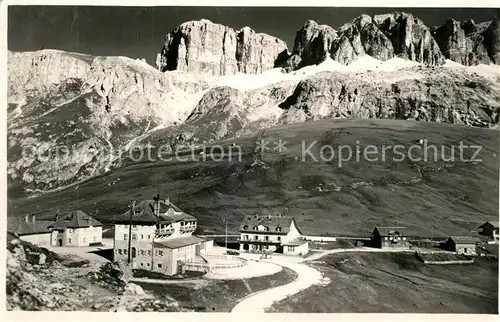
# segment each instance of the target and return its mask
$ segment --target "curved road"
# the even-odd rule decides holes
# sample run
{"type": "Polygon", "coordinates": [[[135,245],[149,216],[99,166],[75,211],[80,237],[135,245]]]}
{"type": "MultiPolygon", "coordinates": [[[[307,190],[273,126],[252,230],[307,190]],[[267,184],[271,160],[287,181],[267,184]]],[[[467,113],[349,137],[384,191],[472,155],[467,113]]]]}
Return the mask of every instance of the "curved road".
{"type": "Polygon", "coordinates": [[[312,255],[305,259],[301,259],[297,258],[295,262],[278,257],[275,257],[267,261],[289,268],[296,272],[298,276],[296,280],[288,284],[254,293],[241,300],[231,311],[233,313],[239,313],[256,312],[264,313],[266,308],[270,307],[275,301],[279,301],[289,296],[297,293],[315,284],[320,284],[323,276],[318,270],[304,264],[305,261],[312,261],[329,254],[347,252],[413,252],[416,250],[390,250],[365,247],[360,248],[334,249],[322,251],[312,255]]]}
{"type": "Polygon", "coordinates": [[[264,290],[260,292],[254,293],[240,301],[231,311],[233,313],[244,313],[255,312],[264,313],[266,308],[272,305],[274,301],[278,301],[296,293],[313,285],[321,282],[322,275],[319,271],[301,263],[294,263],[280,262],[279,264],[290,269],[291,269],[297,273],[297,279],[288,284],[264,290]]]}

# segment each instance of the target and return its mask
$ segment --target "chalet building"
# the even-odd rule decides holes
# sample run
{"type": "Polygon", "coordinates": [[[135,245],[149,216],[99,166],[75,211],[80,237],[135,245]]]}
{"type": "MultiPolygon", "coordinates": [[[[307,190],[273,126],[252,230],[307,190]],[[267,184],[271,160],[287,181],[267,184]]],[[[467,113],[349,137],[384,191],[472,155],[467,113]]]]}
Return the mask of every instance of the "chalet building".
{"type": "Polygon", "coordinates": [[[43,246],[51,246],[51,241],[52,232],[49,226],[53,221],[37,220],[35,215],[31,216],[27,215],[24,217],[7,217],[7,230],[18,235],[20,239],[35,244],[43,246]]]}
{"type": "Polygon", "coordinates": [[[8,231],[15,233],[23,240],[42,246],[63,246],[82,247],[102,244],[102,224],[81,210],[74,210],[63,216],[56,215],[55,220],[37,220],[35,215],[29,216],[27,215],[23,218],[8,218],[8,231]]]}
{"type": "Polygon", "coordinates": [[[468,236],[450,236],[444,245],[447,250],[455,252],[459,254],[472,255],[477,255],[476,249],[480,243],[480,239],[478,237],[468,236]]]}
{"type": "Polygon", "coordinates": [[[388,249],[409,249],[410,245],[409,242],[408,237],[403,234],[404,227],[376,227],[372,233],[371,240],[372,246],[377,248],[388,249]]]}
{"type": "Polygon", "coordinates": [[[86,213],[80,210],[74,210],[63,216],[56,215],[55,220],[48,226],[51,230],[51,245],[54,246],[77,247],[85,247],[102,244],[102,223],[101,223],[86,213]]]}
{"type": "Polygon", "coordinates": [[[240,227],[240,251],[265,252],[273,252],[296,255],[304,255],[308,253],[308,243],[303,237],[297,226],[293,217],[277,216],[260,216],[258,214],[245,216],[240,227]]]}
{"type": "Polygon", "coordinates": [[[131,261],[132,269],[144,269],[162,273],[166,275],[175,275],[183,272],[183,263],[203,260],[203,254],[210,254],[214,241],[208,241],[192,235],[197,226],[197,219],[181,210],[168,199],[161,200],[158,194],[153,200],[144,200],[123,214],[114,219],[114,261],[131,261]]]}
{"type": "Polygon", "coordinates": [[[494,222],[490,221],[492,222],[487,222],[482,225],[478,228],[478,232],[480,235],[488,238],[488,243],[495,244],[499,244],[499,223],[498,221],[494,222]]]}

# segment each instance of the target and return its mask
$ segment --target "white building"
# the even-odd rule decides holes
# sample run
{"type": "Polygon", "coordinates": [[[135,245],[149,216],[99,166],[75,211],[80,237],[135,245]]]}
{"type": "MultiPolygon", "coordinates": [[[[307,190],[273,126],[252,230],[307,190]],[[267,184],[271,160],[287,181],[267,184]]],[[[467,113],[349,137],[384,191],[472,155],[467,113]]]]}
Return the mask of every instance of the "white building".
{"type": "Polygon", "coordinates": [[[74,210],[63,216],[56,215],[55,221],[48,226],[52,230],[51,235],[51,245],[54,246],[77,247],[85,247],[102,244],[102,223],[101,223],[84,212],[80,210],[74,210]]]}
{"type": "Polygon", "coordinates": [[[304,238],[298,228],[293,217],[277,216],[261,216],[257,215],[246,215],[240,227],[240,251],[267,252],[273,252],[296,255],[304,255],[308,253],[308,243],[304,238]]]}
{"type": "Polygon", "coordinates": [[[8,230],[17,234],[23,240],[42,246],[60,246],[81,247],[102,244],[102,224],[81,210],[74,210],[63,216],[56,215],[55,220],[37,220],[34,214],[31,218],[27,215],[23,218],[8,218],[8,230]]]}
{"type": "Polygon", "coordinates": [[[17,234],[19,238],[25,241],[35,244],[43,246],[51,246],[51,237],[52,233],[49,225],[53,223],[53,221],[37,220],[35,215],[31,216],[27,215],[24,217],[7,217],[7,230],[17,234]]]}
{"type": "Polygon", "coordinates": [[[181,273],[183,263],[201,260],[202,255],[211,253],[212,242],[192,235],[197,226],[197,219],[181,210],[167,199],[161,200],[158,196],[151,200],[146,200],[136,205],[125,213],[115,218],[114,223],[114,260],[131,261],[132,268],[149,270],[158,272],[168,275],[173,275],[181,273]]]}

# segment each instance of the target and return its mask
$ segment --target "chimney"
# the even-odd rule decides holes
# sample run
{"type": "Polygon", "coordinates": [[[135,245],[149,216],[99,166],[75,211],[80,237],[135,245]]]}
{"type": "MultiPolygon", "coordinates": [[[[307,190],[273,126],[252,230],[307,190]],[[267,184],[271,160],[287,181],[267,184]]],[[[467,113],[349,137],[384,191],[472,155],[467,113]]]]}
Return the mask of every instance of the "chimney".
{"type": "Polygon", "coordinates": [[[29,221],[29,215],[27,215],[29,214],[25,215],[25,222],[28,223],[29,221]]]}
{"type": "Polygon", "coordinates": [[[88,225],[89,227],[92,226],[92,219],[90,216],[88,219],[88,225]]]}
{"type": "Polygon", "coordinates": [[[166,204],[169,205],[170,205],[170,200],[168,196],[165,201],[166,204]]]}
{"type": "Polygon", "coordinates": [[[153,204],[154,211],[154,215],[159,216],[159,212],[160,208],[159,210],[160,195],[158,194],[153,198],[154,202],[154,206],[153,204]]]}
{"type": "Polygon", "coordinates": [[[34,213],[32,216],[32,222],[35,223],[36,217],[34,213]]]}

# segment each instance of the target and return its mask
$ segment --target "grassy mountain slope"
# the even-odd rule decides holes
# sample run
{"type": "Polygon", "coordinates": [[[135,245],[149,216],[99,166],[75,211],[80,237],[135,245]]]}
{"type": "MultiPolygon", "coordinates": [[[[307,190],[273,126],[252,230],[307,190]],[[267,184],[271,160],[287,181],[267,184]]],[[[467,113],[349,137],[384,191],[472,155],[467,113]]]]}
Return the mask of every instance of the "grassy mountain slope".
{"type": "MultiPolygon", "coordinates": [[[[9,215],[21,215],[32,212],[49,215],[57,209],[64,210],[80,208],[105,220],[125,211],[132,199],[150,198],[157,193],[168,196],[182,208],[196,216],[205,230],[222,230],[222,219],[227,213],[230,232],[236,232],[243,214],[287,213],[296,217],[299,226],[305,234],[368,235],[375,224],[405,225],[416,234],[432,236],[451,234],[466,234],[478,222],[498,218],[498,131],[446,124],[388,120],[321,120],[280,126],[234,140],[242,152],[236,156],[236,147],[231,147],[232,141],[218,142],[225,147],[226,158],[220,162],[212,160],[218,157],[216,148],[212,159],[183,161],[177,160],[151,162],[126,160],[122,167],[86,181],[77,189],[71,188],[30,199],[9,197],[9,215]],[[340,168],[337,154],[329,161],[314,161],[309,155],[302,161],[302,140],[307,148],[314,140],[319,142],[309,151],[319,159],[320,147],[324,145],[333,146],[336,152],[339,145],[351,145],[354,151],[358,143],[361,149],[370,143],[380,149],[384,146],[400,144],[409,147],[422,138],[429,144],[448,147],[445,156],[449,158],[449,148],[454,145],[456,149],[455,161],[434,161],[430,150],[428,162],[408,160],[408,156],[401,162],[392,161],[392,157],[399,157],[387,149],[385,162],[380,154],[369,154],[370,159],[378,157],[374,162],[361,158],[343,163],[340,168]],[[458,159],[460,140],[465,145],[481,145],[482,149],[477,157],[482,162],[463,162],[458,159]],[[281,152],[273,151],[275,140],[285,140],[287,150],[281,152]],[[256,143],[262,139],[269,142],[269,151],[261,152],[256,143]],[[227,158],[229,149],[233,150],[232,161],[227,158]]],[[[464,149],[464,156],[470,159],[476,150],[464,149]]],[[[423,156],[423,149],[414,149],[413,157],[423,156]]],[[[197,151],[191,154],[198,159],[203,158],[197,151]]],[[[155,149],[151,154],[156,157],[155,149]]]]}

